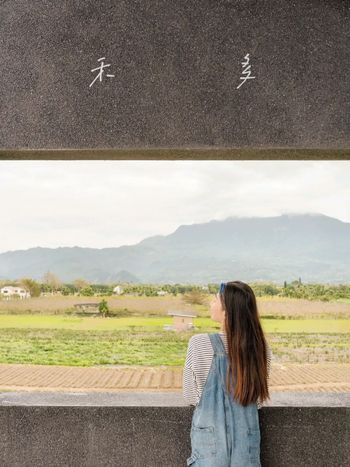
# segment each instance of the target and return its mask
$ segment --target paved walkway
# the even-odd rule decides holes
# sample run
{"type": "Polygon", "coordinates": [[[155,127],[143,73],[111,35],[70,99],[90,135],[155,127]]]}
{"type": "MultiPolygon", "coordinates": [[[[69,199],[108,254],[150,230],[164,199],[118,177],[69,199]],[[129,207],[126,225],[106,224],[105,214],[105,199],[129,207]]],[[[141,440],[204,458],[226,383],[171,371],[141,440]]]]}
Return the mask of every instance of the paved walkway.
{"type": "MultiPolygon", "coordinates": [[[[180,391],[172,392],[169,391],[165,392],[158,391],[144,392],[129,391],[125,392],[116,391],[112,392],[90,392],[76,391],[72,392],[66,391],[42,391],[18,391],[0,392],[0,406],[16,406],[20,405],[31,406],[121,406],[155,406],[159,407],[164,406],[168,407],[183,406],[188,406],[180,391]]],[[[303,407],[307,406],[342,407],[350,407],[350,392],[314,392],[310,393],[300,392],[277,392],[275,391],[270,393],[270,399],[265,401],[263,407],[274,406],[286,406],[303,407]]]]}
{"type": "MultiPolygon", "coordinates": [[[[182,378],[183,372],[182,367],[151,367],[129,366],[97,367],[78,367],[22,364],[0,364],[0,391],[14,390],[19,391],[77,391],[119,392],[128,391],[182,391],[182,378]]],[[[336,364],[332,363],[314,364],[284,364],[272,363],[271,369],[270,390],[281,392],[287,391],[316,392],[350,392],[350,364],[336,364]]]]}

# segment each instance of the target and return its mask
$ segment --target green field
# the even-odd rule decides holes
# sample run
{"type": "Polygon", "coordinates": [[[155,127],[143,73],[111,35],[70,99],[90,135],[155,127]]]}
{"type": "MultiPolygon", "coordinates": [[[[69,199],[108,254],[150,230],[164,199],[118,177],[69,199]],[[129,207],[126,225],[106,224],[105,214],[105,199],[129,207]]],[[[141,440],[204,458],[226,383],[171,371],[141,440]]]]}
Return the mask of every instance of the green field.
{"type": "MultiPolygon", "coordinates": [[[[157,331],[162,331],[165,324],[172,324],[172,318],[150,317],[115,318],[63,316],[57,315],[32,315],[25,314],[21,315],[0,315],[0,330],[6,328],[68,329],[75,330],[110,330],[129,331],[136,328],[144,328],[148,331],[152,330],[157,331]]],[[[262,318],[261,321],[264,331],[268,333],[273,332],[285,332],[299,333],[303,332],[322,333],[328,332],[335,333],[350,333],[350,319],[266,319],[262,318]]],[[[214,322],[209,318],[195,318],[195,326],[199,329],[195,332],[215,332],[214,322]]]]}
{"type": "MultiPolygon", "coordinates": [[[[34,314],[1,314],[0,319],[0,363],[21,363],[88,366],[97,365],[136,365],[155,366],[160,365],[183,366],[187,348],[188,340],[193,334],[201,332],[218,332],[219,326],[209,318],[195,318],[196,330],[178,333],[163,330],[163,324],[172,324],[172,317],[148,317],[111,318],[34,314]]],[[[262,318],[261,322],[276,361],[287,362],[320,362],[329,361],[350,363],[350,319],[266,319],[262,318]]]]}

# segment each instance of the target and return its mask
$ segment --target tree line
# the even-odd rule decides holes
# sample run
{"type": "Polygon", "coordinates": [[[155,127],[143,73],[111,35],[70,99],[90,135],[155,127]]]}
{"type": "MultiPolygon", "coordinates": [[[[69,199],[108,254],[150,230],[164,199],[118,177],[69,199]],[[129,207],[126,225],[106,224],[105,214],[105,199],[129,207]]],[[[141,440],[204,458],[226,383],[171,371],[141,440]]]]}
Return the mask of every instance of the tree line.
{"type": "MultiPolygon", "coordinates": [[[[151,296],[157,296],[161,293],[175,296],[179,294],[183,295],[185,300],[191,303],[205,303],[208,295],[217,293],[220,283],[211,283],[203,285],[193,284],[152,284],[121,282],[110,284],[94,284],[79,277],[70,283],[65,283],[49,270],[42,278],[42,282],[29,278],[23,278],[18,281],[0,281],[0,287],[13,285],[22,287],[28,291],[32,297],[49,294],[92,296],[110,296],[114,295],[113,289],[119,285],[121,289],[120,295],[151,296]]],[[[274,296],[300,299],[328,301],[340,299],[350,299],[350,284],[333,284],[303,283],[300,278],[290,282],[284,281],[280,284],[272,282],[249,282],[256,296],[274,296]]]]}

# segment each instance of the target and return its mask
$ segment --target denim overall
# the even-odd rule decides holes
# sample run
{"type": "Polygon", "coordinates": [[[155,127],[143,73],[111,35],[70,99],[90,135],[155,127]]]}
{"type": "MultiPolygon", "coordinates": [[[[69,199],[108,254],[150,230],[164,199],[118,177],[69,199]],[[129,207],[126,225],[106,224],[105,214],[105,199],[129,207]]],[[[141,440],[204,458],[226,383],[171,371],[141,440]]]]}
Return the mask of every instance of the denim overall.
{"type": "MultiPolygon", "coordinates": [[[[212,332],[209,336],[214,351],[214,355],[208,376],[199,402],[194,409],[191,428],[191,455],[187,460],[187,466],[198,467],[261,467],[260,458],[260,433],[258,409],[256,403],[252,403],[245,407],[235,401],[231,395],[227,392],[225,387],[228,359],[224,345],[219,334],[212,332]]],[[[234,385],[236,381],[236,375],[234,371],[234,385]]]]}

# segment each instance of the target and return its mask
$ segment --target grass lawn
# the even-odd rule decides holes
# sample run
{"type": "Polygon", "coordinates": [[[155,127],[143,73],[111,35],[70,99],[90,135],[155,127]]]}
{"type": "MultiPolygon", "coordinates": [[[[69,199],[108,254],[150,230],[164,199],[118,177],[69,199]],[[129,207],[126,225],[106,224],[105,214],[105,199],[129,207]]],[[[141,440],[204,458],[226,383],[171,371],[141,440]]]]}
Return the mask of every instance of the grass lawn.
{"type": "MultiPolygon", "coordinates": [[[[186,354],[188,340],[193,334],[201,332],[217,332],[220,326],[208,318],[195,318],[196,331],[179,333],[163,330],[163,324],[172,324],[172,319],[167,317],[140,317],[118,318],[84,317],[57,315],[10,315],[2,314],[0,318],[0,363],[21,363],[88,366],[99,365],[135,365],[156,366],[160,365],[183,366],[186,354]]],[[[280,361],[314,362],[322,361],[349,362],[350,319],[265,319],[261,318],[261,322],[276,359],[280,361]]]]}
{"type": "MultiPolygon", "coordinates": [[[[110,331],[114,330],[125,331],[130,331],[137,328],[143,328],[148,331],[162,331],[165,324],[172,324],[172,318],[164,317],[137,317],[121,318],[83,317],[56,315],[32,315],[25,314],[21,315],[0,315],[0,330],[6,328],[47,329],[59,329],[103,331],[110,331]]],[[[273,332],[294,332],[318,332],[323,333],[327,332],[346,333],[350,333],[350,319],[266,319],[262,318],[261,321],[264,331],[268,333],[273,332]]],[[[214,332],[220,327],[214,321],[209,318],[195,318],[194,323],[197,328],[196,332],[214,332]]],[[[193,332],[187,334],[192,335],[193,332]]]]}

